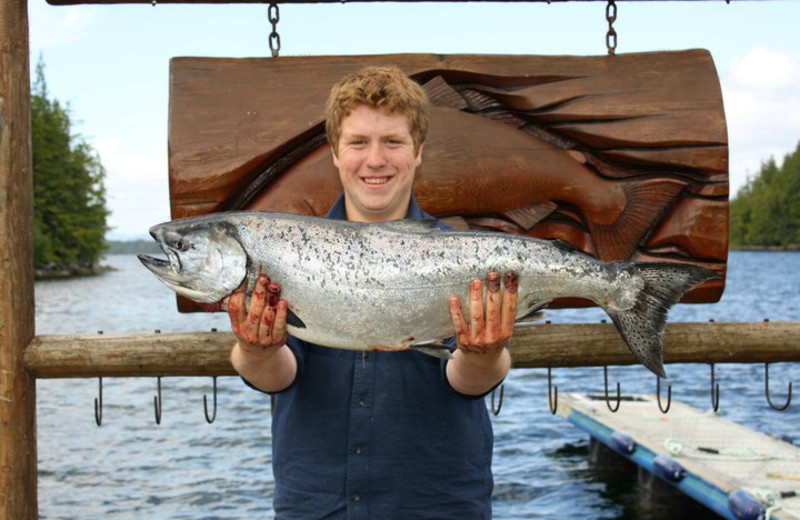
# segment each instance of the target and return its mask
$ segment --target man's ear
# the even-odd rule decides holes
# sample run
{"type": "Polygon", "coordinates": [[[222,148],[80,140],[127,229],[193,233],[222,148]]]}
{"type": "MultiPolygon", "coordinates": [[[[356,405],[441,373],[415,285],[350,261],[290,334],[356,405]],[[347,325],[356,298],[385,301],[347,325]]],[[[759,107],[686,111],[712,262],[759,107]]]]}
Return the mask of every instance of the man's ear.
{"type": "Polygon", "coordinates": [[[339,160],[336,149],[331,144],[330,146],[333,160],[333,163],[338,169],[339,165],[339,160]]]}
{"type": "Polygon", "coordinates": [[[424,144],[425,143],[421,143],[418,150],[417,155],[415,159],[415,167],[419,167],[421,165],[422,159],[422,155],[424,144]]]}

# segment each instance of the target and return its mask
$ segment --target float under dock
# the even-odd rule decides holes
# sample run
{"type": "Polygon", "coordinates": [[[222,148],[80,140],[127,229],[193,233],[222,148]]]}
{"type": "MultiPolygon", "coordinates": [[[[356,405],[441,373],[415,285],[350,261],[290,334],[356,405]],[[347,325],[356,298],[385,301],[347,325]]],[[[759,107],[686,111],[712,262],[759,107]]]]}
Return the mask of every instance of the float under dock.
{"type": "Polygon", "coordinates": [[[624,396],[616,413],[611,413],[604,397],[581,394],[558,394],[558,413],[606,446],[712,510],[724,518],[735,520],[758,520],[766,518],[785,520],[800,520],[800,448],[789,442],[750,429],[744,426],[673,400],[667,414],[660,413],[655,396],[642,395],[624,396]]]}

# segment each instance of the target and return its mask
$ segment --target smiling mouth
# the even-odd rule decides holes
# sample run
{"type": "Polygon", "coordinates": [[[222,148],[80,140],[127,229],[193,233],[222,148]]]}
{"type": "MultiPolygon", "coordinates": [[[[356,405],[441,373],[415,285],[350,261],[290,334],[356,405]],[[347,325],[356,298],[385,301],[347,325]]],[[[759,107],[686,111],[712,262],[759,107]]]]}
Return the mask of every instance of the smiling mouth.
{"type": "Polygon", "coordinates": [[[361,180],[370,185],[382,185],[388,183],[391,177],[366,177],[361,180]]]}

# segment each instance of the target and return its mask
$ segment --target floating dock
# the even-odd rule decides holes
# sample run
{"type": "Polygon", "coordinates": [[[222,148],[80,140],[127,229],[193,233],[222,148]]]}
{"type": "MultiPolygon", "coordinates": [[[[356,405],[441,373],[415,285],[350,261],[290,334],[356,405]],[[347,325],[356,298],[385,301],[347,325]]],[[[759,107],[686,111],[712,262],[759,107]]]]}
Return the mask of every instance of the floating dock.
{"type": "Polygon", "coordinates": [[[734,520],[800,520],[800,448],[789,442],[753,430],[705,411],[673,400],[667,414],[660,413],[655,396],[644,395],[625,396],[618,410],[612,414],[604,397],[581,394],[558,395],[558,413],[610,449],[727,519],[734,520]]]}

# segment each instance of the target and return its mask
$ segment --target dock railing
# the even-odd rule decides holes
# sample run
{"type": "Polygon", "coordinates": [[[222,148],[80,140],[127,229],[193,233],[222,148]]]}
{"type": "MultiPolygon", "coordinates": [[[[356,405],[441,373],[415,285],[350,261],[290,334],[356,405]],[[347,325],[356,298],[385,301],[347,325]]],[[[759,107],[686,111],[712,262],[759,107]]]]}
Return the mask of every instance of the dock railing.
{"type": "MultiPolygon", "coordinates": [[[[220,376],[236,374],[229,361],[230,351],[235,339],[231,332],[206,332],[130,334],[58,335],[35,336],[24,352],[24,365],[29,374],[36,378],[191,376],[220,376]]],[[[800,361],[800,322],[766,322],[743,322],[671,323],[667,325],[664,338],[664,363],[764,363],[800,361]]],[[[576,324],[524,323],[516,326],[510,345],[515,368],[541,368],[630,365],[639,363],[627,348],[611,323],[576,324]]]]}

